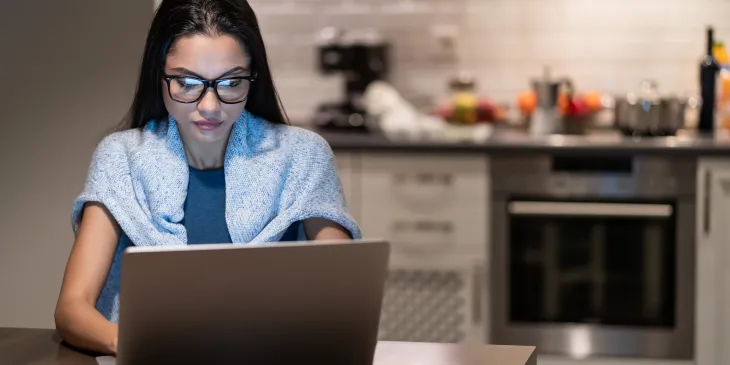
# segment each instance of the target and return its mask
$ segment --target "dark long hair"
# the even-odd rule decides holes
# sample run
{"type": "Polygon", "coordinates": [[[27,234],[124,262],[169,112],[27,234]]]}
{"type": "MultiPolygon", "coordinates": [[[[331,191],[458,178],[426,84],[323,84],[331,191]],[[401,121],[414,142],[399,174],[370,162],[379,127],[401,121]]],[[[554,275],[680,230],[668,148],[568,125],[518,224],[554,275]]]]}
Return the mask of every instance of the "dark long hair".
{"type": "Polygon", "coordinates": [[[135,95],[131,108],[122,122],[121,129],[141,128],[153,120],[167,117],[168,113],[164,105],[162,94],[163,90],[162,81],[167,54],[174,41],[181,36],[226,34],[236,37],[244,44],[252,60],[251,69],[257,73],[256,81],[252,83],[246,106],[247,111],[270,122],[280,124],[289,124],[273,81],[263,40],[255,14],[246,0],[164,0],[160,5],[152,22],[147,38],[135,95]]]}

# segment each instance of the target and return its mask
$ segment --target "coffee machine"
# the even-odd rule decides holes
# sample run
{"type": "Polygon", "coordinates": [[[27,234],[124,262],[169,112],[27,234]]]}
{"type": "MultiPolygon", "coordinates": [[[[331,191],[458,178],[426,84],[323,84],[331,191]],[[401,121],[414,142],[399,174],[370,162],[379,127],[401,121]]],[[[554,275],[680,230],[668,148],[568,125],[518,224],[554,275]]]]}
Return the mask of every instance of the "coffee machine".
{"type": "Polygon", "coordinates": [[[318,42],[318,69],[322,74],[327,75],[341,73],[344,78],[343,96],[341,100],[326,102],[318,106],[314,118],[314,124],[319,128],[329,130],[363,132],[368,132],[367,122],[369,117],[362,104],[362,97],[369,84],[378,80],[386,80],[389,72],[389,45],[375,30],[369,30],[342,32],[335,28],[326,28],[320,31],[318,42]]]}

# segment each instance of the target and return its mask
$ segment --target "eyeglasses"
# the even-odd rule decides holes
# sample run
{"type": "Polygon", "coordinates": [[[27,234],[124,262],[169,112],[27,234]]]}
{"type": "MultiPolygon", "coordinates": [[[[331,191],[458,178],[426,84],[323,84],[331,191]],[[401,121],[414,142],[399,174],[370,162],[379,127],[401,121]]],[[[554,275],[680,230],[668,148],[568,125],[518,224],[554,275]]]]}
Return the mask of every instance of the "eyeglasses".
{"type": "Polygon", "coordinates": [[[221,102],[227,104],[235,104],[243,102],[247,100],[251,84],[257,76],[253,74],[250,76],[229,77],[215,80],[208,80],[192,76],[178,75],[165,75],[164,78],[168,86],[168,91],[170,96],[174,101],[182,103],[194,103],[200,101],[211,86],[214,90],[216,95],[221,102]]]}

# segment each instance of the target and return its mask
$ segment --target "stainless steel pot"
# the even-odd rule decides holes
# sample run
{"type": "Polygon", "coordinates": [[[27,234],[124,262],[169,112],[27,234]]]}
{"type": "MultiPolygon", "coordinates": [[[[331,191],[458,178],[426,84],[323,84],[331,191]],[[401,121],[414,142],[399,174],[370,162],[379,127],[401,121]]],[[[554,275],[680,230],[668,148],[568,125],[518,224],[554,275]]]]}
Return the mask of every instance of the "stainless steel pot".
{"type": "Polygon", "coordinates": [[[674,135],[686,125],[686,116],[688,107],[696,107],[697,102],[689,98],[677,96],[662,96],[657,92],[656,82],[649,80],[644,80],[642,85],[640,94],[630,93],[623,97],[615,98],[615,115],[614,124],[624,135],[641,136],[663,136],[674,135]]]}
{"type": "Polygon", "coordinates": [[[677,132],[685,127],[686,119],[686,113],[688,106],[688,100],[689,99],[675,96],[673,97],[666,97],[662,99],[662,118],[659,123],[654,129],[661,135],[675,135],[677,132]]]}

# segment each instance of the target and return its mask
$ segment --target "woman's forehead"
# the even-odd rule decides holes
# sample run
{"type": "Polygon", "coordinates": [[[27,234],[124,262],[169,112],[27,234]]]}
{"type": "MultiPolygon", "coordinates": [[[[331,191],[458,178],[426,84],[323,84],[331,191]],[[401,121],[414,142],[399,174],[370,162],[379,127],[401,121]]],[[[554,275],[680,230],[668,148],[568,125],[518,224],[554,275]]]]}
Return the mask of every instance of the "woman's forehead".
{"type": "Polygon", "coordinates": [[[166,68],[184,68],[195,72],[205,77],[213,78],[236,67],[250,68],[250,57],[243,44],[235,38],[229,35],[218,35],[214,36],[202,35],[194,35],[179,38],[175,41],[167,56],[166,63],[166,68]]]}

